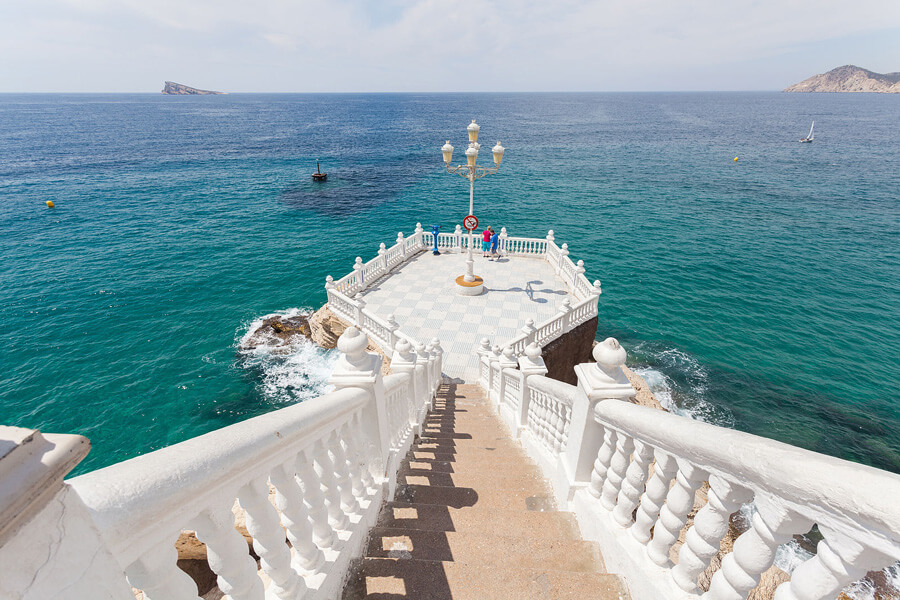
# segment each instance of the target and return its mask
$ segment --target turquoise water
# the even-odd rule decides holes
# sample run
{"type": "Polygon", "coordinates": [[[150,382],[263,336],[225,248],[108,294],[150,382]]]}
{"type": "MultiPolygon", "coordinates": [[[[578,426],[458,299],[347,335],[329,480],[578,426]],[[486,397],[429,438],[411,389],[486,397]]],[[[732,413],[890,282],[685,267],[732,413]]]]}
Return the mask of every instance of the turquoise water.
{"type": "Polygon", "coordinates": [[[859,94],[699,93],[679,94],[238,95],[184,98],[152,95],[0,95],[0,422],[87,435],[95,446],[80,471],[96,468],[319,393],[334,356],[305,345],[289,356],[239,353],[237,343],[253,320],[272,312],[322,305],[324,276],[345,274],[356,255],[368,256],[419,221],[452,230],[467,210],[467,183],[443,172],[439,148],[448,137],[461,153],[466,123],[478,116],[485,148],[499,139],[508,149],[502,173],[477,182],[476,211],[483,223],[507,227],[511,234],[543,236],[550,227],[603,285],[598,339],[616,335],[630,352],[630,360],[676,408],[694,416],[900,473],[900,360],[900,310],[900,96],[859,94]],[[324,185],[309,181],[317,157],[330,177],[324,185]],[[816,143],[797,144],[815,118],[816,143]]]}

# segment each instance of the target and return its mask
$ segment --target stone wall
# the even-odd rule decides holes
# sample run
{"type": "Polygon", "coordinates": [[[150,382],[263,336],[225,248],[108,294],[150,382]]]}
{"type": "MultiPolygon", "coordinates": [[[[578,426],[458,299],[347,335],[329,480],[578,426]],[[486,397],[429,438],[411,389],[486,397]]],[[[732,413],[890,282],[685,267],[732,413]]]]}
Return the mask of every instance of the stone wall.
{"type": "Polygon", "coordinates": [[[548,377],[573,385],[577,385],[577,379],[574,369],[575,365],[583,363],[594,362],[591,355],[598,325],[598,316],[591,319],[546,345],[542,350],[542,355],[548,370],[548,377]]]}

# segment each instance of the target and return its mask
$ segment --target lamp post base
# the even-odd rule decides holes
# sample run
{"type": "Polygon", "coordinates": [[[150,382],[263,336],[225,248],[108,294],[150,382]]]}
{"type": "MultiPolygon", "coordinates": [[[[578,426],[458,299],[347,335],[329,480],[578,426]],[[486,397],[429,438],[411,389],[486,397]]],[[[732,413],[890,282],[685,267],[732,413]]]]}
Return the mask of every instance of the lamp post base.
{"type": "Polygon", "coordinates": [[[475,276],[475,280],[470,282],[464,280],[465,276],[463,275],[456,278],[456,292],[461,295],[468,296],[476,296],[482,294],[484,291],[484,282],[481,277],[475,276]]]}

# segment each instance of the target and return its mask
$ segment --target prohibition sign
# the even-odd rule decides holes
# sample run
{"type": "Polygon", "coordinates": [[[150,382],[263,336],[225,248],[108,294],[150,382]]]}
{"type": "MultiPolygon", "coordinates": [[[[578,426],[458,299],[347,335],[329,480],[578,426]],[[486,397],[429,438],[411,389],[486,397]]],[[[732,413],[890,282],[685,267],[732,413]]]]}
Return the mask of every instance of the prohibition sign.
{"type": "Polygon", "coordinates": [[[475,230],[478,226],[478,219],[473,215],[467,215],[463,221],[463,225],[467,230],[471,231],[475,230]]]}

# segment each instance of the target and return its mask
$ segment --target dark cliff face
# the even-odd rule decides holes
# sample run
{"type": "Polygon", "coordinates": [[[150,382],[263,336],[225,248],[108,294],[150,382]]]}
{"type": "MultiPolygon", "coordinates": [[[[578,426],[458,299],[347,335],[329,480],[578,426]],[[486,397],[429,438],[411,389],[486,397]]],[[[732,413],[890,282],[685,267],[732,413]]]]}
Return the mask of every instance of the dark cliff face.
{"type": "Polygon", "coordinates": [[[166,81],[162,93],[169,95],[221,95],[225,92],[203,90],[197,89],[174,82],[166,81]]]}
{"type": "Polygon", "coordinates": [[[900,93],[900,72],[883,74],[877,73],[852,65],[844,65],[822,74],[816,75],[786,88],[784,92],[864,92],[887,93],[900,93]]]}

